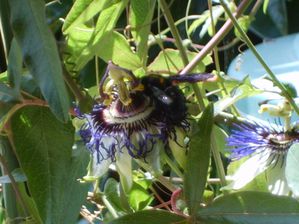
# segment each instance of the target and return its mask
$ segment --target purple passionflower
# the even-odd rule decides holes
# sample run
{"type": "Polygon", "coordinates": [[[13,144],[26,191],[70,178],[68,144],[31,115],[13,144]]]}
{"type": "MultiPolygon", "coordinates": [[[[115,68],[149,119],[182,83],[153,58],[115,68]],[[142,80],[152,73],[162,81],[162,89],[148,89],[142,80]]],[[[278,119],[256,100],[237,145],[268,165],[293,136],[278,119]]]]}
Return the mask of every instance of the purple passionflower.
{"type": "Polygon", "coordinates": [[[280,125],[263,125],[253,122],[249,122],[236,125],[234,127],[231,134],[227,139],[227,144],[229,147],[233,147],[231,156],[233,161],[243,158],[248,158],[238,169],[232,177],[232,182],[225,189],[239,189],[245,186],[261,173],[265,173],[265,175],[269,191],[274,194],[283,195],[288,195],[291,190],[287,182],[285,174],[286,157],[290,147],[299,140],[299,133],[294,128],[286,132],[280,125]]]}
{"type": "MultiPolygon", "coordinates": [[[[186,100],[181,90],[168,79],[159,76],[155,76],[148,78],[136,78],[132,72],[109,63],[107,70],[100,83],[100,101],[94,105],[91,112],[86,114],[78,114],[79,118],[86,119],[84,124],[79,132],[86,146],[91,153],[92,157],[89,175],[96,178],[102,176],[107,170],[110,164],[115,162],[116,167],[119,172],[130,172],[131,162],[132,158],[137,159],[156,164],[158,168],[159,158],[159,150],[168,143],[169,138],[178,143],[176,131],[178,129],[186,132],[189,128],[189,123],[187,120],[187,111],[186,100]]],[[[212,75],[206,75],[204,79],[211,78],[212,75]]]]}

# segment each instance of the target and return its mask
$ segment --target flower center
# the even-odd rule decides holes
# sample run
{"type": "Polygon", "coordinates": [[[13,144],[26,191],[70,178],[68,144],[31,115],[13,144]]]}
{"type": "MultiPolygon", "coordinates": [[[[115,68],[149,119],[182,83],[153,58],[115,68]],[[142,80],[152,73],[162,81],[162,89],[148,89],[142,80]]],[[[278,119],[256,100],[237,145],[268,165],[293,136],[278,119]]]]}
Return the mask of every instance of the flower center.
{"type": "Polygon", "coordinates": [[[125,105],[119,98],[112,102],[111,105],[104,110],[104,120],[108,123],[117,123],[121,124],[126,123],[132,123],[139,120],[146,119],[151,114],[154,109],[149,98],[139,92],[135,93],[131,93],[130,96],[131,102],[129,105],[125,105]]]}
{"type": "Polygon", "coordinates": [[[276,151],[287,151],[290,146],[291,145],[293,141],[292,136],[291,136],[286,133],[280,133],[276,134],[270,134],[267,138],[272,144],[272,149],[274,149],[276,151]]]}

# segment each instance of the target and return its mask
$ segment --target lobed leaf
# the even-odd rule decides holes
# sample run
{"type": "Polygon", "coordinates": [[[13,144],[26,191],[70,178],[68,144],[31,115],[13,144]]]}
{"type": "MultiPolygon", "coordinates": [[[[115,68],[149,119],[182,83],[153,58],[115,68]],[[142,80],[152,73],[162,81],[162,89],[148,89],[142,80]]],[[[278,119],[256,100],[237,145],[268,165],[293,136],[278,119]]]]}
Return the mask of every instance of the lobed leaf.
{"type": "MultiPolygon", "coordinates": [[[[78,57],[75,64],[76,64],[75,69],[75,70],[79,70],[83,68],[89,60],[90,60],[97,54],[99,50],[98,48],[104,47],[108,52],[109,48],[104,46],[106,45],[103,43],[103,39],[106,38],[108,33],[111,33],[117,22],[120,16],[128,3],[128,0],[117,0],[112,2],[114,3],[109,7],[103,10],[102,11],[99,16],[96,25],[95,29],[94,29],[89,41],[86,46],[85,48],[78,57]]],[[[132,68],[128,68],[126,69],[130,69],[132,68]]]]}
{"type": "Polygon", "coordinates": [[[87,22],[92,19],[95,15],[104,9],[111,5],[111,1],[107,0],[76,0],[73,5],[64,22],[64,24],[62,28],[63,34],[67,34],[74,28],[78,25],[83,24],[87,22]]]}

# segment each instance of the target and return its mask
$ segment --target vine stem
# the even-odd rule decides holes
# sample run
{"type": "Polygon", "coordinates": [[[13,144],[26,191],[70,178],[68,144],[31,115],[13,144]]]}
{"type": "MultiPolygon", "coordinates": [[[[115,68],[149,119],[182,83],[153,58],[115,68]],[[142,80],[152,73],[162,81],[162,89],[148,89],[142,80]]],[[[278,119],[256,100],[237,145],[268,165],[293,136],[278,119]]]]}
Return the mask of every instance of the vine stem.
{"type": "Polygon", "coordinates": [[[17,183],[8,168],[8,165],[5,160],[3,156],[1,154],[0,156],[0,162],[2,165],[4,173],[5,174],[8,176],[11,182],[11,185],[15,193],[16,197],[19,201],[24,212],[25,216],[28,216],[29,212],[28,214],[29,209],[27,204],[26,203],[19,190],[17,183]]]}
{"type": "Polygon", "coordinates": [[[237,20],[230,10],[227,4],[224,0],[220,0],[220,2],[230,19],[242,37],[244,42],[245,42],[256,58],[264,68],[268,74],[271,78],[273,83],[281,90],[283,97],[284,95],[289,102],[298,115],[299,115],[299,109],[296,104],[295,102],[284,86],[280,82],[270,68],[266,63],[260,54],[259,54],[254,45],[246,34],[245,32],[238,23],[237,20]]]}

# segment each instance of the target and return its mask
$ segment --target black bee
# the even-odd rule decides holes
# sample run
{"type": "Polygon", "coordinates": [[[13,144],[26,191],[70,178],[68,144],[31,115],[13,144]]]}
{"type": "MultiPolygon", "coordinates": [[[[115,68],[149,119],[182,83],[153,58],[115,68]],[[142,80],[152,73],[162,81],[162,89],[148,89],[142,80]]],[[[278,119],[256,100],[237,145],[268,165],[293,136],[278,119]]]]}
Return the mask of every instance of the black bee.
{"type": "Polygon", "coordinates": [[[100,91],[102,99],[111,99],[108,94],[103,91],[103,87],[108,76],[115,81],[115,84],[119,84],[121,79],[125,79],[129,80],[130,86],[129,90],[135,90],[130,93],[126,92],[125,87],[118,86],[117,93],[115,96],[121,100],[121,106],[122,110],[132,110],[132,108],[137,108],[144,104],[140,100],[145,96],[150,99],[154,106],[155,115],[165,119],[162,122],[171,127],[184,123],[188,123],[186,120],[187,112],[186,98],[182,91],[177,85],[180,83],[193,83],[212,79],[214,75],[208,73],[196,74],[174,75],[166,77],[159,75],[150,75],[139,78],[134,75],[131,71],[116,65],[109,61],[106,72],[103,77],[100,84],[100,91]]]}
{"type": "Polygon", "coordinates": [[[153,99],[156,106],[162,112],[167,116],[169,121],[173,124],[179,123],[186,118],[187,114],[186,98],[181,89],[176,84],[183,83],[193,83],[201,81],[205,81],[214,77],[212,74],[197,74],[175,75],[167,77],[164,77],[160,75],[152,75],[146,76],[141,78],[141,82],[144,87],[144,93],[148,96],[153,99]]]}

